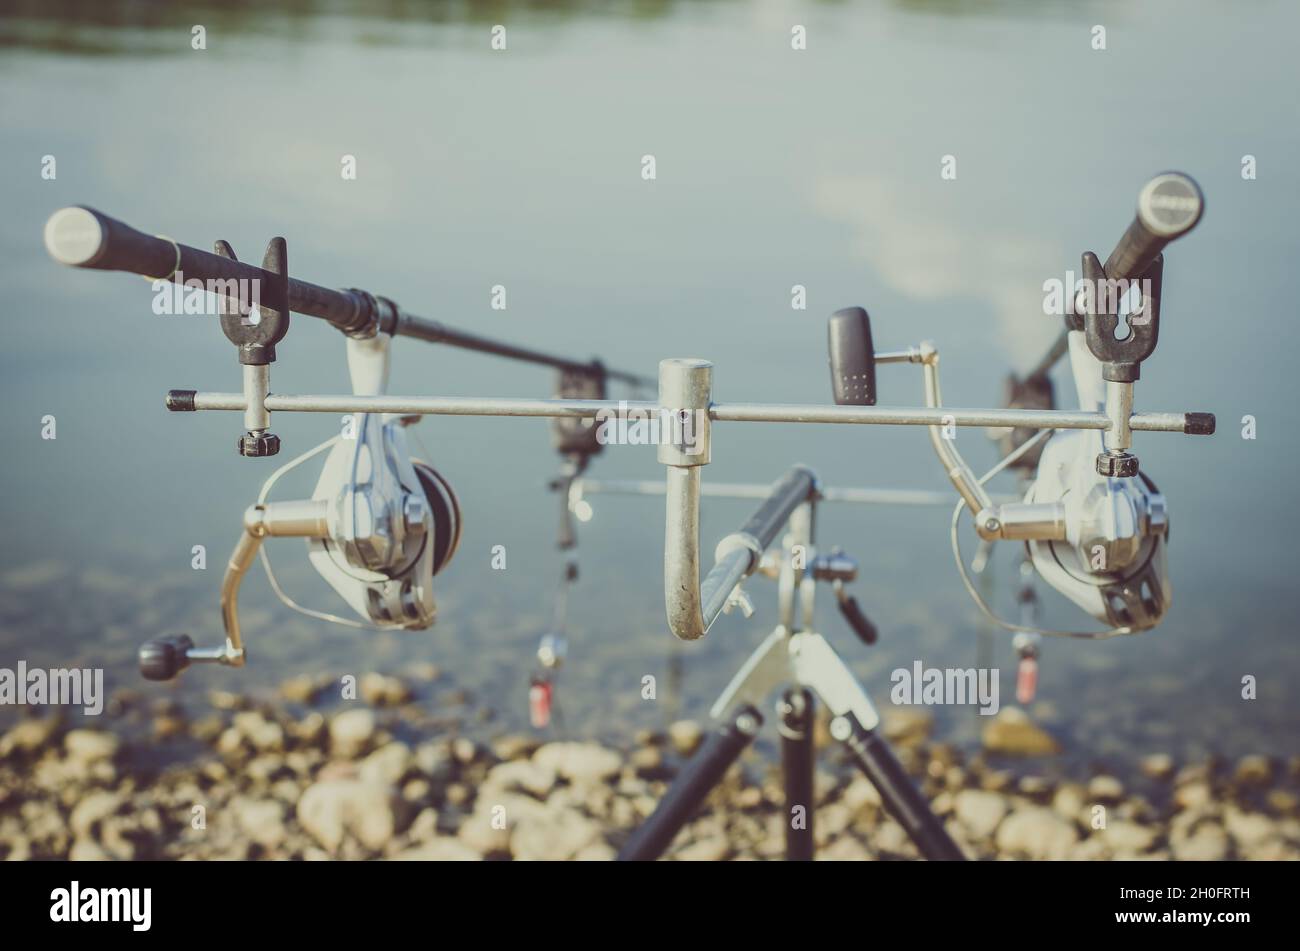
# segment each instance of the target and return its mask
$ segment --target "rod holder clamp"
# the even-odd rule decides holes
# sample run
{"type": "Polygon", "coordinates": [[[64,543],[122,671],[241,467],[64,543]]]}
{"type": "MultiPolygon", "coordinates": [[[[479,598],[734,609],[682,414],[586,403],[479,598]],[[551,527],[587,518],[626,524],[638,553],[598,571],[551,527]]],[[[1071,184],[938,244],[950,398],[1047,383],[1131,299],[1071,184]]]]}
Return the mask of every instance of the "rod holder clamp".
{"type": "MultiPolygon", "coordinates": [[[[248,300],[243,295],[242,281],[235,297],[235,313],[229,313],[225,307],[220,317],[223,334],[236,346],[243,373],[243,389],[247,401],[245,411],[245,434],[236,440],[236,450],[242,456],[252,458],[274,456],[281,450],[279,437],[269,432],[270,414],[265,408],[265,399],[269,392],[269,368],[276,358],[276,346],[288,332],[290,319],[287,244],[283,237],[275,237],[270,241],[264,254],[262,269],[269,275],[268,279],[256,278],[248,300]]],[[[238,261],[231,244],[219,239],[213,248],[216,254],[231,261],[238,261]]]]}

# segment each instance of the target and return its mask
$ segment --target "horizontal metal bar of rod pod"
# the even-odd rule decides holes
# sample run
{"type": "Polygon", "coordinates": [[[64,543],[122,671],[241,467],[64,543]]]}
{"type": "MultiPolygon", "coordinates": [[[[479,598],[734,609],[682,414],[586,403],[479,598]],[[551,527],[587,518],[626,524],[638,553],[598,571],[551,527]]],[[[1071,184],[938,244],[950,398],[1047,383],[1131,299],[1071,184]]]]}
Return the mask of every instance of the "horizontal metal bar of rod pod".
{"type": "MultiPolygon", "coordinates": [[[[708,413],[713,421],[781,422],[871,425],[953,425],[967,427],[1108,430],[1112,424],[1105,414],[1097,412],[1036,410],[903,407],[870,407],[805,404],[713,403],[708,413]]],[[[605,401],[538,399],[329,395],[286,395],[273,393],[266,398],[265,409],[274,412],[371,412],[410,415],[442,415],[569,418],[595,417],[636,419],[659,413],[660,405],[650,401],[605,401]]],[[[1129,426],[1134,431],[1183,432],[1186,425],[1185,413],[1134,413],[1129,426]]],[[[220,411],[243,411],[247,403],[242,393],[195,392],[191,402],[193,410],[220,411]]]]}

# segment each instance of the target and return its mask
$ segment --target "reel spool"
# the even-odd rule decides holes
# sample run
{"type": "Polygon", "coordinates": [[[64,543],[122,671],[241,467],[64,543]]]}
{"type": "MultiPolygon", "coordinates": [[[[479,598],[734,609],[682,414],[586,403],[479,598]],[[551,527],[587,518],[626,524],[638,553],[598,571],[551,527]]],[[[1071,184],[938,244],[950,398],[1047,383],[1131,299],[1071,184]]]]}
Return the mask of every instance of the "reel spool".
{"type": "Polygon", "coordinates": [[[458,499],[449,482],[428,463],[412,459],[413,466],[431,509],[434,530],[425,543],[434,545],[431,577],[436,576],[449,564],[457,550],[461,539],[462,519],[458,499]]]}

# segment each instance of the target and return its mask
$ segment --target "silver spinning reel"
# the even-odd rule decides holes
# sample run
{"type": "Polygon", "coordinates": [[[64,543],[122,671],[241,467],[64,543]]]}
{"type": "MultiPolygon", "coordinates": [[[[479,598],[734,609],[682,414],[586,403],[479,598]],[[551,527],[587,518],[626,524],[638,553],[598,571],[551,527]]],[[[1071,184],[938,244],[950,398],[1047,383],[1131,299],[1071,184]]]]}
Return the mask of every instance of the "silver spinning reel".
{"type": "MultiPolygon", "coordinates": [[[[266,482],[258,502],[244,512],[243,531],[227,566],[221,589],[221,611],[226,640],[222,647],[198,648],[186,634],[146,642],[139,655],[141,673],[150,680],[170,680],[193,662],[243,666],[247,658],[238,613],[238,592],[244,576],[259,552],[274,590],[288,606],[310,616],[350,626],[380,630],[429,628],[437,618],[431,580],[451,561],[461,538],[461,512],[451,485],[429,463],[411,457],[406,429],[420,417],[381,413],[360,413],[344,417],[343,432],[280,468],[266,482]],[[307,541],[309,558],[314,568],[352,609],[360,622],[301,607],[284,593],[272,571],[262,542],[269,537],[304,537],[307,541]],[[328,449],[328,454],[311,499],[267,502],[268,491],[286,473],[328,449]]],[[[388,335],[348,338],[347,353],[354,394],[378,396],[386,390],[389,361],[388,335]]],[[[270,415],[256,420],[239,445],[264,438],[270,415]]],[[[187,397],[173,393],[168,403],[187,397]]]]}
{"type": "MultiPolygon", "coordinates": [[[[952,536],[954,555],[968,591],[988,618],[1015,632],[1094,638],[1140,632],[1158,625],[1169,607],[1172,595],[1165,554],[1169,525],[1166,501],[1129,451],[1138,418],[1133,415],[1133,387],[1158,338],[1164,245],[1191,230],[1202,216],[1203,198],[1195,181],[1179,173],[1163,173],[1147,183],[1139,197],[1137,215],[1104,266],[1091,251],[1083,255],[1083,277],[1063,334],[1040,365],[1024,382],[1013,378],[1009,402],[1021,411],[1071,421],[1053,408],[1047,370],[1068,352],[1080,413],[1107,418],[1105,427],[1072,427],[1054,432],[1049,418],[1042,421],[1035,436],[1027,429],[1008,430],[1008,456],[986,476],[977,479],[956,449],[953,421],[930,427],[932,445],[961,498],[953,515],[952,536]],[[970,509],[977,534],[986,543],[1001,540],[1024,541],[1038,575],[1109,629],[1098,632],[1050,631],[1002,620],[993,613],[970,580],[958,545],[957,526],[962,508],[970,509]],[[1022,502],[994,504],[983,485],[992,476],[1017,462],[1034,476],[1022,502]]],[[[873,405],[876,397],[875,365],[882,363],[914,363],[922,366],[927,407],[941,408],[938,351],[929,343],[890,354],[873,350],[869,318],[862,308],[848,308],[830,318],[829,347],[835,400],[842,405],[873,405]]],[[[1194,436],[1214,433],[1214,417],[1208,413],[1188,413],[1181,430],[1194,436]]]]}

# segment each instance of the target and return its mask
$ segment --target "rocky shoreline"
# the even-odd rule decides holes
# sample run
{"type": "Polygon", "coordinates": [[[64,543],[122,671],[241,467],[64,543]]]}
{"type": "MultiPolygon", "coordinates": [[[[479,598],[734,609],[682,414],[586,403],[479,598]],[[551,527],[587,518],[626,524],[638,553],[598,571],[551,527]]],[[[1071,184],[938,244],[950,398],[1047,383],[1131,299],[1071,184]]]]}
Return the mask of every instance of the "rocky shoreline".
{"type": "MultiPolygon", "coordinates": [[[[642,731],[626,750],[589,742],[548,742],[515,733],[477,740],[460,728],[463,719],[432,716],[412,684],[439,675],[428,669],[406,678],[375,674],[360,678],[359,698],[334,711],[311,709],[324,685],[301,677],[287,682],[273,701],[213,691],[209,708],[194,716],[170,699],[150,701],[127,690],[115,694],[103,729],[68,724],[58,716],[24,719],[0,736],[0,857],[10,860],[257,859],[607,860],[651,810],[704,732],[694,721],[678,721],[662,732],[642,731]]],[[[1006,709],[984,732],[983,749],[972,753],[932,739],[930,716],[901,708],[888,715],[883,729],[967,855],[982,859],[1298,859],[1300,849],[1300,757],[1284,763],[1261,756],[1186,764],[1160,754],[1142,760],[1141,792],[1108,772],[1070,779],[1025,771],[1053,753],[1054,741],[1017,710],[1006,709]]],[[[666,857],[682,860],[779,859],[784,849],[785,808],[777,763],[752,751],[731,771],[697,818],[681,833],[666,857]]],[[[914,859],[917,853],[899,825],[885,813],[874,788],[831,751],[822,720],[814,829],[820,859],[914,859]]],[[[470,721],[492,719],[480,708],[470,721]]]]}

